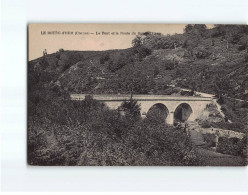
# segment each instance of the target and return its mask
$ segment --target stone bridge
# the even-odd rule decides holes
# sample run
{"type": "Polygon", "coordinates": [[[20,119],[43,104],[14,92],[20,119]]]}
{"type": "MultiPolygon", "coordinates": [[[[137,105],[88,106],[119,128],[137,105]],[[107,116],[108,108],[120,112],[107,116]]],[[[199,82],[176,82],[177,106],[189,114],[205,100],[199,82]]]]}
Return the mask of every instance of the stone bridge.
{"type": "MultiPolygon", "coordinates": [[[[132,98],[140,104],[142,117],[145,117],[149,113],[152,108],[156,107],[165,113],[165,122],[168,124],[174,124],[175,119],[176,120],[184,122],[185,121],[193,121],[203,112],[207,105],[212,102],[213,97],[208,97],[186,96],[177,96],[155,95],[132,95],[132,98]]],[[[130,100],[131,95],[125,95],[123,94],[119,95],[107,94],[109,95],[103,94],[93,94],[93,99],[103,102],[111,109],[117,109],[121,106],[122,102],[130,100]]],[[[85,99],[86,94],[71,94],[71,100],[75,100],[80,101],[85,99]]]]}

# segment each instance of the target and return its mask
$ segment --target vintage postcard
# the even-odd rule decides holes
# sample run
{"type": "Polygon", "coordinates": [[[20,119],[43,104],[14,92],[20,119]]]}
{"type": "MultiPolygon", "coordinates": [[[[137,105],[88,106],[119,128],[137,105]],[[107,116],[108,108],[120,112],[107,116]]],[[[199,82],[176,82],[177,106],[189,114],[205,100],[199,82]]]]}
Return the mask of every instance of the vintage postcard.
{"type": "Polygon", "coordinates": [[[162,24],[28,24],[28,99],[27,160],[29,165],[52,166],[247,166],[248,95],[248,25],[162,24]]]}

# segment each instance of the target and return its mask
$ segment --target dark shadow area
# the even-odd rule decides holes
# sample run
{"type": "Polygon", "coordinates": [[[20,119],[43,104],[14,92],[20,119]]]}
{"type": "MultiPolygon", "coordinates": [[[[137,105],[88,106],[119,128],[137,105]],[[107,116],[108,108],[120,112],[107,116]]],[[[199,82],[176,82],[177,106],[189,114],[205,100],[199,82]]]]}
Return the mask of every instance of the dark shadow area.
{"type": "Polygon", "coordinates": [[[187,121],[190,116],[192,113],[193,112],[191,107],[189,107],[191,106],[185,103],[183,103],[179,105],[176,109],[174,113],[174,122],[183,122],[187,121]]]}
{"type": "Polygon", "coordinates": [[[165,122],[167,117],[169,113],[168,108],[163,104],[160,103],[153,105],[149,110],[147,113],[147,118],[153,120],[163,122],[165,122]]]}

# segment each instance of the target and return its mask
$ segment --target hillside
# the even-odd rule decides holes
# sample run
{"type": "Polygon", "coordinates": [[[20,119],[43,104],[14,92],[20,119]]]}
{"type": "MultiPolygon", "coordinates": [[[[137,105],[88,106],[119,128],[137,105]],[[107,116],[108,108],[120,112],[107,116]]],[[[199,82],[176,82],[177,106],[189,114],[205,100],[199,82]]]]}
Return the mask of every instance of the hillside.
{"type": "Polygon", "coordinates": [[[154,35],[148,32],[136,37],[133,41],[133,47],[122,50],[94,51],[65,51],[61,48],[57,53],[50,54],[28,62],[28,164],[33,165],[76,165],[123,166],[127,165],[136,166],[165,166],[210,166],[243,166],[247,164],[248,98],[248,30],[246,26],[218,25],[212,29],[206,29],[206,25],[187,25],[183,34],[169,35],[154,35]],[[205,93],[215,94],[217,98],[212,101],[195,121],[188,121],[187,126],[183,122],[176,125],[169,125],[164,122],[165,115],[157,110],[150,110],[150,117],[141,118],[140,106],[135,99],[122,103],[121,109],[111,110],[103,103],[88,96],[82,101],[69,101],[71,93],[138,94],[154,94],[195,96],[205,93]],[[125,111],[124,116],[120,110],[125,111]]]}
{"type": "Polygon", "coordinates": [[[247,109],[247,103],[243,102],[236,102],[229,98],[248,100],[248,31],[246,26],[230,25],[218,25],[212,29],[207,29],[202,25],[187,25],[184,34],[168,35],[153,35],[148,32],[141,36],[136,37],[133,41],[133,47],[125,50],[93,51],[67,51],[61,50],[56,53],[45,56],[29,62],[29,92],[39,90],[43,87],[70,93],[138,93],[145,94],[149,93],[156,94],[178,94],[180,91],[176,88],[171,86],[186,88],[191,90],[214,94],[220,99],[220,103],[225,100],[225,106],[233,107],[234,113],[238,108],[238,114],[242,113],[242,118],[245,117],[247,109]]]}

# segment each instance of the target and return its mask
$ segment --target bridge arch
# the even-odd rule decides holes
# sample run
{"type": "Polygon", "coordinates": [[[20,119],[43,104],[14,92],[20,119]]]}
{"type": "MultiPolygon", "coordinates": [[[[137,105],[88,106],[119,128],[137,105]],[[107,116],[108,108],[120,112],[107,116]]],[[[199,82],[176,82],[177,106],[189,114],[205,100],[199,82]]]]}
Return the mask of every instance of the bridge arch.
{"type": "Polygon", "coordinates": [[[169,110],[165,104],[161,103],[155,103],[155,104],[151,106],[147,112],[146,117],[151,119],[158,120],[166,122],[166,120],[169,115],[169,110]]]}
{"type": "Polygon", "coordinates": [[[192,106],[188,103],[184,103],[186,102],[182,103],[181,103],[176,106],[174,113],[174,124],[175,122],[179,122],[192,121],[193,119],[193,114],[194,116],[193,110],[193,106],[192,106]]]}
{"type": "MultiPolygon", "coordinates": [[[[177,96],[155,95],[151,95],[133,94],[132,98],[138,102],[141,106],[140,105],[141,118],[145,118],[147,113],[151,107],[155,104],[160,103],[165,105],[168,109],[169,113],[166,119],[167,124],[173,125],[174,121],[174,115],[176,119],[180,118],[179,114],[181,109],[177,108],[180,104],[188,104],[190,109],[193,112],[189,116],[181,119],[190,121],[194,121],[205,109],[207,105],[213,101],[213,96],[205,97],[196,97],[192,96],[188,97],[184,96],[177,96]]],[[[123,101],[127,101],[130,100],[130,95],[126,94],[119,95],[107,94],[93,94],[93,99],[103,102],[111,109],[115,110],[121,105],[123,101]]],[[[70,96],[72,101],[81,101],[85,99],[86,94],[71,94],[70,96]]]]}

